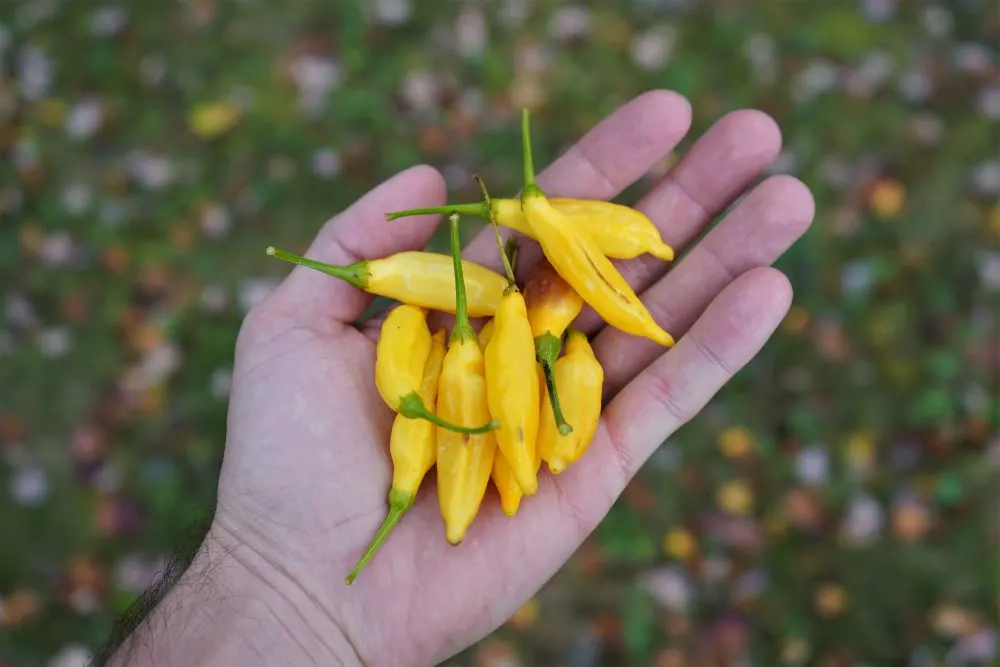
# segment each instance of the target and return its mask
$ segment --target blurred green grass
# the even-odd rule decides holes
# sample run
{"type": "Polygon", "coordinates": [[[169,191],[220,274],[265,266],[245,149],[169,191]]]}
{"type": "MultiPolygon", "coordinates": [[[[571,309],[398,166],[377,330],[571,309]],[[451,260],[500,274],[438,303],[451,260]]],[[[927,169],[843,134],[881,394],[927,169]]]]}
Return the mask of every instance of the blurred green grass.
{"type": "MultiPolygon", "coordinates": [[[[515,665],[734,664],[746,652],[759,664],[962,664],[954,651],[996,638],[996,496],[999,254],[1000,20],[987,3],[724,1],[479,3],[206,0],[96,6],[49,0],[21,0],[0,11],[0,356],[0,464],[5,486],[0,515],[6,533],[0,561],[0,665],[40,665],[68,646],[96,647],[159,562],[210,509],[225,430],[226,385],[236,333],[245,308],[288,270],[262,253],[268,244],[302,251],[323,222],[391,173],[423,161],[443,170],[454,201],[478,198],[471,173],[482,174],[495,196],[519,189],[518,104],[533,102],[536,161],[551,159],[608,112],[644,90],[669,87],[692,100],[693,127],[672,158],[677,159],[718,117],[749,106],[771,113],[781,126],[785,149],[773,171],[793,173],[810,185],[818,204],[815,226],[778,264],[795,284],[795,307],[777,337],[699,416],[662,447],[582,551],[510,624],[451,664],[490,665],[514,654],[515,665]],[[229,133],[203,140],[188,127],[191,108],[214,103],[242,106],[242,119],[229,133]],[[719,489],[744,484],[753,500],[745,514],[717,506],[719,489]],[[867,527],[869,539],[845,539],[867,527]]],[[[618,198],[630,204],[653,182],[652,174],[618,198]]]]}

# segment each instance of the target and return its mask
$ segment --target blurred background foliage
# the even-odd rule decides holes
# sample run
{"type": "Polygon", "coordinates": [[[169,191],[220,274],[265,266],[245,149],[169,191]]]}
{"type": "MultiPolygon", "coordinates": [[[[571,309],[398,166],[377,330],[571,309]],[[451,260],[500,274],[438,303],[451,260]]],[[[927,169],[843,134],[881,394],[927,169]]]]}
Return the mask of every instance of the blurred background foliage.
{"type": "Polygon", "coordinates": [[[453,199],[476,199],[471,173],[478,170],[497,195],[519,189],[517,106],[533,107],[537,161],[552,158],[612,109],[649,87],[675,89],[693,101],[693,130],[677,151],[619,199],[627,204],[664,173],[712,122],[736,107],[759,107],[780,121],[785,147],[771,171],[796,174],[812,188],[818,205],[815,227],[779,263],[796,285],[795,305],[773,342],[701,414],[659,450],[604,522],[562,572],[495,634],[451,661],[452,665],[803,665],[844,666],[997,664],[997,485],[1000,466],[997,309],[1000,292],[1000,10],[988,0],[783,0],[455,1],[407,0],[167,0],[119,1],[6,0],[0,6],[0,521],[0,666],[79,667],[198,519],[211,510],[223,441],[233,344],[242,317],[289,269],[262,253],[269,243],[302,251],[321,223],[382,179],[420,161],[442,169],[453,199]]]}

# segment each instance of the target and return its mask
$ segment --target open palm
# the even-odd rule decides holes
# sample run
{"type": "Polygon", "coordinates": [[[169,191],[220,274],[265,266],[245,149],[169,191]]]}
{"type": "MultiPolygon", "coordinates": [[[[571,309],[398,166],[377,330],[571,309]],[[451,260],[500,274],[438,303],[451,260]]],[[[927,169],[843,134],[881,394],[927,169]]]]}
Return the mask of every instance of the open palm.
{"type": "MultiPolygon", "coordinates": [[[[526,500],[515,518],[502,515],[492,489],[462,545],[447,544],[430,473],[416,503],[352,587],[343,580],[384,518],[391,470],[387,446],[392,414],[375,391],[373,377],[376,327],[354,324],[372,298],[343,282],[298,266],[276,290],[249,314],[239,338],[225,455],[214,532],[235,544],[257,575],[308,607],[301,612],[313,634],[345,664],[428,665],[459,651],[499,625],[554,574],[605,515],[640,466],[666,437],[698,412],[721,386],[758,351],[786,313],[792,294],[786,277],[769,266],[805,231],[814,213],[808,188],[789,176],[773,176],[754,187],[732,212],[692,248],[687,248],[712,217],[741,195],[773,161],[781,145],[775,122],[758,111],[734,111],[717,122],[637,205],[658,225],[666,242],[687,254],[675,267],[645,256],[618,265],[657,319],[679,342],[670,351],[607,327],[586,310],[576,324],[587,332],[605,369],[606,408],[597,435],[585,456],[560,476],[541,475],[538,495],[526,500]]],[[[690,105],[674,92],[654,91],[639,96],[602,121],[539,176],[539,185],[550,195],[610,199],[639,178],[673,149],[690,127],[690,105]]],[[[434,169],[420,165],[393,177],[323,227],[307,255],[337,265],[425,246],[439,221],[435,216],[386,223],[386,211],[445,203],[444,182],[434,169]]],[[[488,230],[466,248],[465,258],[496,267],[499,253],[488,230]]],[[[522,242],[519,274],[537,260],[540,251],[532,242],[522,242]]]]}

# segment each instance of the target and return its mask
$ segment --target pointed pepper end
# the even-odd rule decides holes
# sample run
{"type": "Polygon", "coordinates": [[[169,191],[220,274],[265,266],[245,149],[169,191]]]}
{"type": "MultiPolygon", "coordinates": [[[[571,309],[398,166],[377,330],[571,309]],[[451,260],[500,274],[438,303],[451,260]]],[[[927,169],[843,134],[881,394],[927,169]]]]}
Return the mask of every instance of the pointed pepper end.
{"type": "Polygon", "coordinates": [[[526,480],[518,480],[518,485],[521,489],[523,496],[528,497],[535,495],[538,490],[538,483],[537,476],[532,476],[530,479],[526,480]],[[527,481],[527,484],[523,483],[527,481]]]}
{"type": "Polygon", "coordinates": [[[652,254],[659,259],[668,262],[672,262],[675,258],[675,252],[670,246],[664,243],[661,243],[651,250],[652,254]]]}
{"type": "Polygon", "coordinates": [[[465,534],[465,529],[462,529],[449,527],[446,532],[446,541],[452,546],[458,546],[463,541],[465,534]]]}
{"type": "Polygon", "coordinates": [[[675,341],[673,337],[667,332],[665,330],[659,329],[655,335],[654,341],[666,347],[672,347],[675,345],[675,341]]]}
{"type": "Polygon", "coordinates": [[[548,467],[551,473],[555,475],[558,475],[564,471],[567,467],[567,463],[564,459],[556,458],[548,461],[548,467]]]}
{"type": "Polygon", "coordinates": [[[502,502],[501,506],[502,512],[508,517],[513,517],[517,514],[519,507],[519,501],[513,503],[503,504],[502,502]]]}

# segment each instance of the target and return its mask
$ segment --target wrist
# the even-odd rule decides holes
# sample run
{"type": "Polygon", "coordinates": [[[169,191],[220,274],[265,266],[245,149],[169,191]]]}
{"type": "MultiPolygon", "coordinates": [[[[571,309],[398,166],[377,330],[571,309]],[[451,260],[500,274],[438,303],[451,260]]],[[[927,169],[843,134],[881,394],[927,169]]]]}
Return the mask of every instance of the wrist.
{"type": "Polygon", "coordinates": [[[161,667],[198,664],[207,667],[226,665],[287,665],[297,667],[310,667],[314,665],[339,665],[343,667],[360,667],[362,662],[338,624],[305,590],[216,522],[212,527],[191,564],[166,596],[129,638],[109,663],[110,667],[129,667],[140,664],[161,667]]]}

